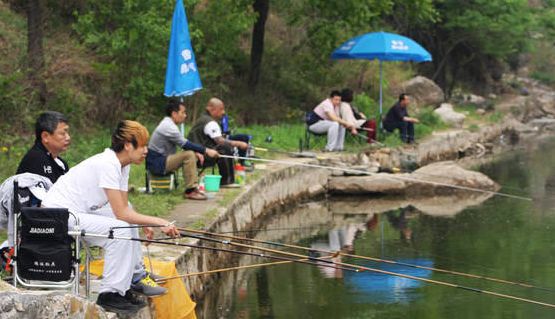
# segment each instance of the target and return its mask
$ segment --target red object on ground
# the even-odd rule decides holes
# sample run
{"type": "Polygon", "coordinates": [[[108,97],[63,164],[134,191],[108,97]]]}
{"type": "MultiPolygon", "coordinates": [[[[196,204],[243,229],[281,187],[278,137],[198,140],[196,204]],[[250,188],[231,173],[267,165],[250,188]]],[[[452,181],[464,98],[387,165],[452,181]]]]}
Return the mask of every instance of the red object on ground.
{"type": "Polygon", "coordinates": [[[364,124],[363,127],[369,129],[366,131],[367,135],[367,143],[370,144],[374,143],[376,140],[376,121],[373,119],[369,119],[371,120],[367,120],[364,124]]]}

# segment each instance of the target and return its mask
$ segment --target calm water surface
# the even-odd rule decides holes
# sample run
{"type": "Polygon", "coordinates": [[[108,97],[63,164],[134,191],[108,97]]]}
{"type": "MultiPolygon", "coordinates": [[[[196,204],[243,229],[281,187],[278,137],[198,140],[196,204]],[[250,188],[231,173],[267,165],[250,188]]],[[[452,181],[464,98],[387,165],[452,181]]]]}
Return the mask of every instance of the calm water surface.
{"type": "MultiPolygon", "coordinates": [[[[494,196],[475,206],[470,206],[456,213],[457,205],[464,206],[473,202],[450,199],[438,201],[436,206],[430,208],[430,203],[409,203],[400,200],[384,203],[378,200],[333,198],[327,201],[304,204],[269,221],[268,231],[258,234],[256,238],[276,240],[324,249],[341,249],[351,251],[356,254],[390,259],[408,263],[530,283],[553,289],[550,291],[513,286],[439,273],[425,270],[344,258],[343,261],[410,275],[468,286],[550,303],[555,303],[555,147],[555,141],[549,141],[533,148],[516,150],[493,163],[479,169],[501,184],[504,192],[533,197],[532,202],[494,196]],[[286,229],[295,225],[302,229],[286,229]]],[[[289,264],[224,274],[218,281],[222,284],[199,303],[199,318],[449,318],[555,318],[554,309],[443,286],[369,272],[356,273],[300,264],[289,264]]],[[[269,261],[248,258],[240,260],[242,265],[269,261]]]]}

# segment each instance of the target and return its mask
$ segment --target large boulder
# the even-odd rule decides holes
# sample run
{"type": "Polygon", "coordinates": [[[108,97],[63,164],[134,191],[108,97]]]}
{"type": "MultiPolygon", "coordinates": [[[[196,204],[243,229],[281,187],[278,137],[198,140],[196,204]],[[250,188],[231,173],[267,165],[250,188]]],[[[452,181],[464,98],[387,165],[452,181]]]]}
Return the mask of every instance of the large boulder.
{"type": "Polygon", "coordinates": [[[411,185],[407,189],[407,193],[422,194],[447,194],[452,193],[458,189],[470,191],[476,190],[489,191],[495,191],[499,189],[499,185],[483,173],[467,170],[459,166],[455,162],[449,161],[444,161],[431,164],[418,169],[408,176],[411,185]]]}
{"type": "Polygon", "coordinates": [[[328,183],[328,191],[332,193],[357,195],[360,194],[386,194],[390,195],[401,194],[411,197],[452,194],[458,191],[468,192],[495,191],[500,186],[484,174],[464,169],[453,162],[452,161],[435,163],[428,165],[417,170],[410,174],[387,174],[381,173],[368,176],[342,177],[331,177],[328,183]]]}
{"type": "Polygon", "coordinates": [[[359,177],[335,177],[331,178],[328,184],[328,190],[333,193],[350,194],[367,194],[371,193],[380,194],[398,194],[403,193],[406,187],[406,183],[403,181],[395,178],[388,174],[380,173],[369,176],[359,177]]]}
{"type": "Polygon", "coordinates": [[[436,83],[429,79],[425,77],[421,76],[417,76],[412,79],[408,81],[404,82],[397,88],[393,91],[397,96],[401,93],[406,93],[410,95],[413,99],[413,103],[417,106],[422,106],[429,105],[436,106],[445,101],[445,97],[442,90],[436,83]]]}
{"type": "Polygon", "coordinates": [[[454,111],[452,104],[446,103],[442,103],[440,107],[434,110],[434,113],[438,115],[443,122],[453,127],[458,128],[462,128],[464,121],[466,117],[464,114],[454,111]]]}

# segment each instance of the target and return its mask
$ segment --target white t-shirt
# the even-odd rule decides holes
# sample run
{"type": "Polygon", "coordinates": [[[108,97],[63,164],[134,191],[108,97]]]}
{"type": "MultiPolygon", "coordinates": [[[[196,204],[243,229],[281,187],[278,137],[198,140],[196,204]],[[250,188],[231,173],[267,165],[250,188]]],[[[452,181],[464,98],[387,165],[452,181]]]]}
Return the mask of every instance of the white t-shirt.
{"type": "Polygon", "coordinates": [[[220,127],[218,123],[215,121],[209,121],[205,126],[203,131],[205,135],[209,136],[212,139],[223,136],[222,135],[222,132],[220,127]]]}
{"type": "Polygon", "coordinates": [[[45,198],[42,202],[42,206],[47,207],[51,207],[68,208],[70,212],[79,213],[93,213],[109,203],[104,189],[114,189],[124,191],[128,191],[128,182],[130,165],[122,166],[113,150],[107,148],[104,152],[95,155],[83,161],[69,170],[66,174],[61,176],[48,192],[45,198]]]}

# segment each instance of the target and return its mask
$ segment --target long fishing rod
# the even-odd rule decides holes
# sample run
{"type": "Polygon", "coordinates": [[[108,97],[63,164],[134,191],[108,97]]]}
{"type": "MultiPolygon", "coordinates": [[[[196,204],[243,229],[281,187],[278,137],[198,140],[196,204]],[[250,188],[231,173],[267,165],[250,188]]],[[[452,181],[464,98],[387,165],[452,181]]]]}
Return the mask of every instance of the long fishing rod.
{"type": "MultiPolygon", "coordinates": [[[[239,156],[224,155],[220,154],[219,157],[223,158],[240,159],[273,163],[287,165],[300,166],[323,169],[335,170],[373,176],[376,174],[361,170],[314,164],[280,160],[274,160],[258,158],[241,157],[239,156]]],[[[504,193],[486,190],[470,187],[437,182],[432,181],[420,180],[419,179],[391,174],[387,177],[412,182],[422,183],[469,191],[478,192],[500,196],[521,200],[532,201],[531,198],[504,193]]]]}
{"type": "MultiPolygon", "coordinates": [[[[170,277],[165,277],[154,281],[158,282],[165,282],[171,280],[191,277],[194,276],[206,275],[225,272],[237,270],[247,269],[254,268],[265,267],[277,265],[288,264],[293,263],[290,261],[279,261],[275,262],[272,262],[255,264],[240,266],[224,268],[216,269],[207,271],[191,273],[184,274],[170,277]]],[[[320,258],[322,259],[327,258],[333,258],[333,256],[325,256],[320,258]]],[[[308,260],[307,258],[302,260],[308,260]]]]}
{"type": "Polygon", "coordinates": [[[83,230],[81,231],[68,231],[68,234],[74,236],[89,237],[113,239],[126,240],[148,243],[167,245],[193,248],[224,252],[251,256],[265,258],[274,259],[284,261],[300,263],[316,266],[323,266],[329,268],[358,272],[359,270],[355,267],[336,265],[329,263],[319,263],[327,260],[316,257],[305,256],[300,260],[281,256],[269,255],[261,253],[256,253],[220,248],[195,245],[176,242],[171,242],[160,240],[152,240],[132,237],[124,236],[114,236],[112,232],[109,234],[104,234],[88,233],[83,230]]]}
{"type": "Polygon", "coordinates": [[[226,235],[219,233],[215,233],[199,230],[181,228],[177,229],[189,232],[238,240],[247,241],[269,245],[271,245],[288,248],[292,248],[307,251],[315,251],[330,254],[338,254],[342,256],[367,260],[384,263],[428,270],[455,275],[478,279],[480,279],[528,288],[538,289],[544,291],[555,292],[555,290],[549,288],[541,287],[527,283],[521,282],[517,282],[496,278],[479,275],[454,271],[439,268],[429,267],[401,262],[391,260],[359,255],[344,253],[339,251],[335,252],[328,250],[311,248],[292,244],[288,244],[270,241],[259,240],[251,238],[230,235],[226,235]]]}
{"type": "MultiPolygon", "coordinates": [[[[519,297],[476,288],[469,287],[451,283],[408,275],[364,266],[341,262],[337,262],[325,260],[325,262],[329,262],[335,265],[347,267],[351,267],[360,271],[364,270],[394,276],[431,283],[474,292],[481,293],[508,299],[521,301],[524,302],[548,307],[555,308],[555,304],[551,304],[539,301],[519,297]]],[[[277,250],[258,246],[243,244],[227,240],[222,240],[201,236],[188,234],[181,231],[181,236],[195,238],[212,242],[246,248],[256,249],[262,251],[270,252],[292,257],[305,258],[310,258],[310,256],[277,250]]]]}
{"type": "MultiPolygon", "coordinates": [[[[277,149],[271,148],[253,147],[254,150],[265,152],[271,152],[289,155],[289,156],[293,157],[302,158],[312,158],[321,159],[323,158],[317,156],[316,153],[312,152],[302,151],[297,152],[281,150],[277,149]]],[[[254,157],[248,157],[252,159],[254,157]]]]}

